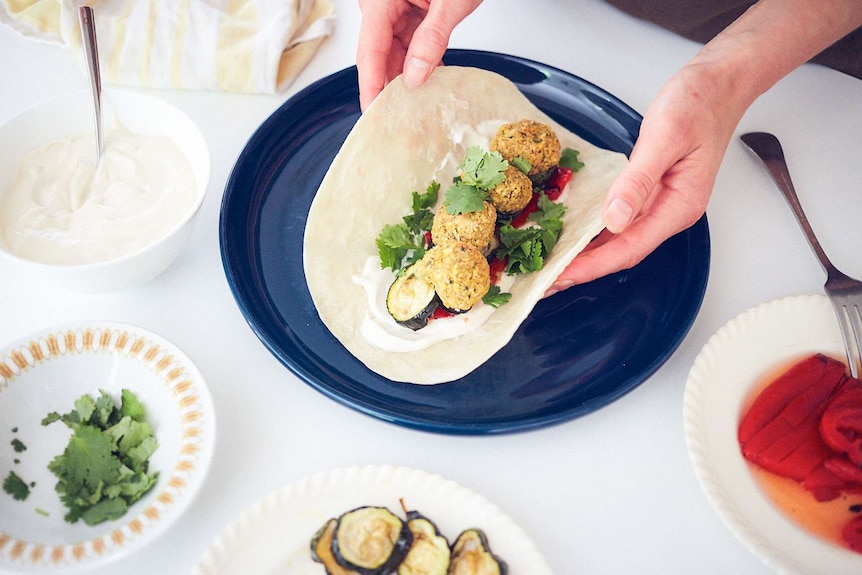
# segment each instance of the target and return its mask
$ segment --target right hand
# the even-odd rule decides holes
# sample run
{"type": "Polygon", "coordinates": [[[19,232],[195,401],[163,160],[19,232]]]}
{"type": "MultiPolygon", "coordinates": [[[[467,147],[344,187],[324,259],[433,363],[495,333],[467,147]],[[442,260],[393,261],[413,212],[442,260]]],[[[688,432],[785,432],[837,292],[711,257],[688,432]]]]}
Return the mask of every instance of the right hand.
{"type": "Polygon", "coordinates": [[[448,45],[452,29],[481,4],[481,0],[358,0],[363,15],[360,29],[356,61],[359,75],[360,105],[364,111],[388,82],[403,72],[407,86],[417,86],[423,83],[440,63],[448,45]]]}

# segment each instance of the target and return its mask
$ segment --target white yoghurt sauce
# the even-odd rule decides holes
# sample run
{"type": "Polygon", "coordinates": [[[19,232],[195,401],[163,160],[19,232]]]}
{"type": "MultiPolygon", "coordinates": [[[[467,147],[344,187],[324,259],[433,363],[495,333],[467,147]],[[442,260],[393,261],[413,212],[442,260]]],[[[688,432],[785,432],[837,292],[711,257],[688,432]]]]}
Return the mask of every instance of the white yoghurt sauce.
{"type": "MultiPolygon", "coordinates": [[[[381,269],[380,259],[376,254],[367,259],[361,274],[354,275],[353,281],[365,289],[368,300],[368,310],[360,325],[360,333],[368,344],[379,349],[394,352],[409,352],[421,350],[441,341],[459,337],[478,328],[490,318],[496,309],[480,301],[467,312],[430,321],[424,328],[414,331],[397,324],[386,309],[386,295],[396,276],[391,269],[381,269]]],[[[507,121],[501,120],[485,121],[476,127],[465,124],[452,125],[450,136],[452,142],[463,145],[462,151],[476,145],[488,151],[490,141],[498,128],[507,121]]],[[[450,182],[462,158],[456,157],[454,149],[444,157],[433,178],[440,182],[450,182]]],[[[502,292],[508,292],[516,278],[503,273],[498,284],[502,292]]],[[[437,204],[443,203],[441,197],[437,204]]]]}
{"type": "Polygon", "coordinates": [[[133,253],[165,236],[190,214],[196,201],[195,179],[188,161],[179,149],[168,137],[161,135],[138,135],[118,126],[107,131],[101,157],[96,165],[93,133],[87,133],[46,143],[28,153],[19,165],[14,179],[0,199],[0,231],[7,249],[18,257],[47,264],[74,265],[102,262],[133,253]]]}

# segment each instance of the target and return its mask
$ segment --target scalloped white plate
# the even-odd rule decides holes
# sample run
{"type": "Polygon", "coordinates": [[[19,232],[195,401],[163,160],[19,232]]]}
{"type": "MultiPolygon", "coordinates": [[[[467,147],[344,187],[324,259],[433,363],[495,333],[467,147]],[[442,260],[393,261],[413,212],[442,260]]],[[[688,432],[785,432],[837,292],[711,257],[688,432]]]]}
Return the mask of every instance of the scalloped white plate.
{"type": "Polygon", "coordinates": [[[551,570],[533,542],[509,517],[481,496],[450,480],[420,470],[391,466],[366,466],[343,468],[317,474],[287,485],[271,493],[244,512],[220,534],[204,553],[193,573],[197,575],[246,575],[250,573],[293,575],[324,575],[324,568],[310,559],[310,540],[327,519],[363,505],[383,505],[398,514],[401,509],[399,499],[403,497],[408,508],[417,510],[433,520],[451,543],[463,529],[479,526],[487,534],[492,551],[508,563],[510,575],[551,575],[551,570]]]}
{"type": "Polygon", "coordinates": [[[766,375],[812,353],[819,352],[838,358],[844,357],[844,348],[833,309],[827,297],[822,295],[804,295],[784,298],[761,304],[739,315],[716,332],[698,355],[689,374],[685,390],[684,419],[686,440],[695,472],[708,499],[725,524],[747,547],[767,565],[782,572],[810,575],[837,575],[847,573],[862,573],[862,556],[811,534],[786,516],[762,493],[741,454],[737,439],[737,430],[744,403],[753,385],[766,375]]]}
{"type": "Polygon", "coordinates": [[[214,409],[209,391],[198,369],[180,350],[160,336],[134,326],[114,322],[90,321],[61,325],[37,332],[0,349],[0,482],[13,470],[27,482],[36,482],[28,499],[19,502],[0,490],[0,571],[7,569],[17,573],[69,573],[89,570],[146,545],[169,527],[189,505],[202,484],[212,456],[215,437],[214,409]],[[130,508],[125,517],[90,527],[81,521],[71,524],[64,521],[65,510],[53,488],[57,480],[47,469],[48,462],[65,449],[71,432],[60,423],[42,427],[41,419],[50,412],[68,413],[83,393],[96,396],[101,388],[118,400],[123,387],[132,390],[142,402],[160,446],[150,459],[150,470],[161,472],[156,486],[130,508]],[[16,438],[27,446],[26,451],[16,453],[9,444],[16,438]]]}

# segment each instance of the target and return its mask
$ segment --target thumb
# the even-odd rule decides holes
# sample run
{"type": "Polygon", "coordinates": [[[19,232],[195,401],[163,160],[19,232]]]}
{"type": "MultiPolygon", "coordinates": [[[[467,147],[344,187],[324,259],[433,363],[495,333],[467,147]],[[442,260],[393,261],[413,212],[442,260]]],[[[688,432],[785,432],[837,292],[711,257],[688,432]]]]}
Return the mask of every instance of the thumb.
{"type": "Polygon", "coordinates": [[[641,137],[635,145],[627,165],[610,186],[603,206],[602,217],[606,228],[613,233],[618,234],[627,228],[641,212],[656,187],[661,181],[664,175],[674,164],[674,153],[671,146],[648,146],[641,137]]]}
{"type": "Polygon", "coordinates": [[[405,58],[404,71],[404,80],[410,86],[418,86],[426,80],[441,61],[448,45],[451,34],[456,25],[474,10],[478,3],[468,2],[449,3],[438,1],[430,3],[428,14],[414,32],[405,58]]]}

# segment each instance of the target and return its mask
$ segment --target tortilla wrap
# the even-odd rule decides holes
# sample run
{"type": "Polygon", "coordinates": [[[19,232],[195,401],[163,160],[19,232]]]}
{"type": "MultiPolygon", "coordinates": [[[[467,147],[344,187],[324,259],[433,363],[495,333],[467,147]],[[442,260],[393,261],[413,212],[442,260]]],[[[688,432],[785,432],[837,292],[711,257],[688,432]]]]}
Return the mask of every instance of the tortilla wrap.
{"type": "Polygon", "coordinates": [[[435,384],[455,380],[470,373],[504,347],[545,292],[573,258],[603,229],[600,211],[607,189],[628,160],[623,154],[600,149],[569,132],[534,106],[509,80],[497,74],[474,68],[447,66],[438,68],[421,88],[406,88],[400,77],[391,82],[356,123],[325,176],[311,206],[304,238],[304,267],[309,291],[322,321],[347,350],[375,372],[391,380],[419,384],[435,384]],[[528,275],[519,275],[510,289],[511,300],[498,308],[481,326],[454,339],[440,341],[423,350],[404,352],[386,351],[370,345],[359,331],[369,307],[365,289],[352,280],[362,272],[368,258],[377,254],[376,239],[385,225],[398,223],[411,212],[411,191],[423,192],[433,178],[442,183],[440,197],[454,174],[440,175],[441,159],[452,153],[463,159],[467,147],[452,140],[452,128],[465,125],[476,126],[489,121],[511,122],[529,118],[552,126],[562,145],[579,151],[584,167],[576,173],[560,200],[567,204],[562,234],[542,270],[528,275]]]}

